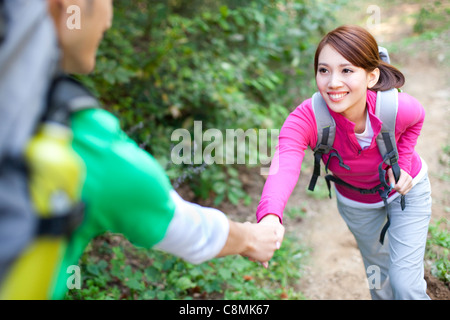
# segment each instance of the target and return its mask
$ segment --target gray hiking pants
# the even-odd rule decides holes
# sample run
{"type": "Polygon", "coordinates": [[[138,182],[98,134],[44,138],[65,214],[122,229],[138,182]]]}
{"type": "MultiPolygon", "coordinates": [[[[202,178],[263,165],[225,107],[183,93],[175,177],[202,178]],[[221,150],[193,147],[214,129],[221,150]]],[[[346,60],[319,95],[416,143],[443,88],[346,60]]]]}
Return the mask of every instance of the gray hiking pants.
{"type": "Polygon", "coordinates": [[[350,203],[337,202],[339,211],[356,240],[364,261],[370,292],[373,299],[407,299],[411,300],[430,299],[426,292],[426,282],[424,278],[424,255],[428,229],[431,213],[431,187],[427,174],[406,195],[406,208],[402,212],[400,204],[400,196],[393,200],[390,204],[390,224],[383,246],[379,241],[380,232],[386,221],[386,211],[384,207],[374,208],[358,208],[350,203]]]}

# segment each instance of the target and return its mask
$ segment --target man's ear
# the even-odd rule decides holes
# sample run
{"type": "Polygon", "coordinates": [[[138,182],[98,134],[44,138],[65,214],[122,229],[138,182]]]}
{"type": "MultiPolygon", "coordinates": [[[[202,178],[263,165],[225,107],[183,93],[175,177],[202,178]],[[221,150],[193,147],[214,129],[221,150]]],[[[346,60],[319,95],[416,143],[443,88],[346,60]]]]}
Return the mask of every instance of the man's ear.
{"type": "Polygon", "coordinates": [[[63,15],[67,15],[67,8],[72,4],[76,3],[81,6],[82,2],[71,0],[47,0],[47,4],[50,15],[52,16],[55,21],[55,22],[60,20],[63,15]]]}
{"type": "Polygon", "coordinates": [[[60,24],[61,17],[64,12],[64,6],[62,0],[47,0],[48,11],[51,17],[52,17],[56,27],[58,27],[59,22],[60,24]]]}
{"type": "Polygon", "coordinates": [[[380,76],[380,72],[379,68],[375,68],[375,69],[367,74],[368,80],[368,86],[367,84],[368,89],[369,89],[376,85],[378,82],[380,76]]]}

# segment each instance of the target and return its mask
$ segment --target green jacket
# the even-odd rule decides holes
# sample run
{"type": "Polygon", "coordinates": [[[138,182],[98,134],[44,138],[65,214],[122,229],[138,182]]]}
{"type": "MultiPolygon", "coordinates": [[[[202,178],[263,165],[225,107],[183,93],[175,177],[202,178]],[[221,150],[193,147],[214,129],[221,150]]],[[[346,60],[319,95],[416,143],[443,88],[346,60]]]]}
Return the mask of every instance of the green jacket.
{"type": "Polygon", "coordinates": [[[71,238],[54,284],[52,299],[62,299],[67,291],[67,281],[72,274],[68,270],[69,266],[77,264],[87,245],[93,238],[107,231],[123,234],[130,242],[138,246],[150,248],[163,238],[174,213],[175,206],[169,195],[172,187],[168,178],[163,169],[151,155],[142,149],[121,130],[118,119],[110,113],[101,109],[89,109],[75,112],[71,118],[71,125],[74,135],[72,144],[74,149],[81,157],[85,163],[87,172],[85,183],[83,187],[82,198],[86,205],[85,217],[82,223],[74,233],[71,238]]]}

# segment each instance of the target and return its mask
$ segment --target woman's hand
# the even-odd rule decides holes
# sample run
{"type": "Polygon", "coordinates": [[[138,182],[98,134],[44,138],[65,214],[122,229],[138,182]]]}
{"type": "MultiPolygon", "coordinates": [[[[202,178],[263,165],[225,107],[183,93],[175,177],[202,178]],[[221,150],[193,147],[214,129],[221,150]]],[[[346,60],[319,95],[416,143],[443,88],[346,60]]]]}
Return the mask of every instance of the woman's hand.
{"type": "MultiPolygon", "coordinates": [[[[275,231],[276,241],[276,249],[279,249],[283,240],[284,236],[285,230],[284,226],[281,223],[279,217],[273,214],[268,214],[270,215],[266,215],[263,219],[261,219],[258,225],[264,226],[268,226],[273,227],[275,231]]],[[[265,268],[269,267],[268,266],[268,261],[262,263],[265,268]]]]}
{"type": "Polygon", "coordinates": [[[269,223],[264,223],[254,224],[248,222],[244,224],[246,228],[246,232],[248,236],[248,245],[245,251],[242,252],[241,255],[247,257],[251,260],[261,262],[264,267],[268,268],[268,262],[272,257],[275,251],[280,248],[282,239],[284,234],[284,227],[269,223]]]}
{"type": "Polygon", "coordinates": [[[274,225],[276,228],[276,232],[278,237],[279,245],[281,246],[282,241],[283,241],[285,230],[284,226],[281,223],[279,217],[273,214],[268,214],[260,220],[259,224],[267,224],[274,225]]]}
{"type": "Polygon", "coordinates": [[[413,187],[412,180],[413,180],[411,176],[406,172],[404,170],[400,169],[400,176],[398,181],[396,184],[392,168],[389,168],[387,171],[390,185],[392,186],[394,190],[395,190],[402,195],[406,195],[412,188],[413,187]]]}

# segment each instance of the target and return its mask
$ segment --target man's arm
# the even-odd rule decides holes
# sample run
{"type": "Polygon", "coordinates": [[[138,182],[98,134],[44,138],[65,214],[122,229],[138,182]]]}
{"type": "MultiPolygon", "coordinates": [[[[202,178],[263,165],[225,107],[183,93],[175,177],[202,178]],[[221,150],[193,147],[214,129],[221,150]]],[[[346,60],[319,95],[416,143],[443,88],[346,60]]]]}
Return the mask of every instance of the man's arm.
{"type": "Polygon", "coordinates": [[[240,223],[229,220],[230,228],[229,234],[225,245],[217,256],[219,257],[234,254],[239,254],[250,258],[253,260],[261,262],[266,266],[268,261],[272,258],[274,251],[280,248],[285,228],[270,224],[253,224],[248,222],[244,223],[240,223]]]}
{"type": "Polygon", "coordinates": [[[171,196],[176,206],[174,216],[163,239],[154,247],[161,250],[178,256],[191,263],[201,263],[215,257],[238,254],[242,255],[263,263],[269,261],[281,240],[282,236],[275,233],[280,230],[272,225],[233,222],[220,211],[212,208],[204,207],[183,200],[175,191],[171,191],[171,196]]]}

